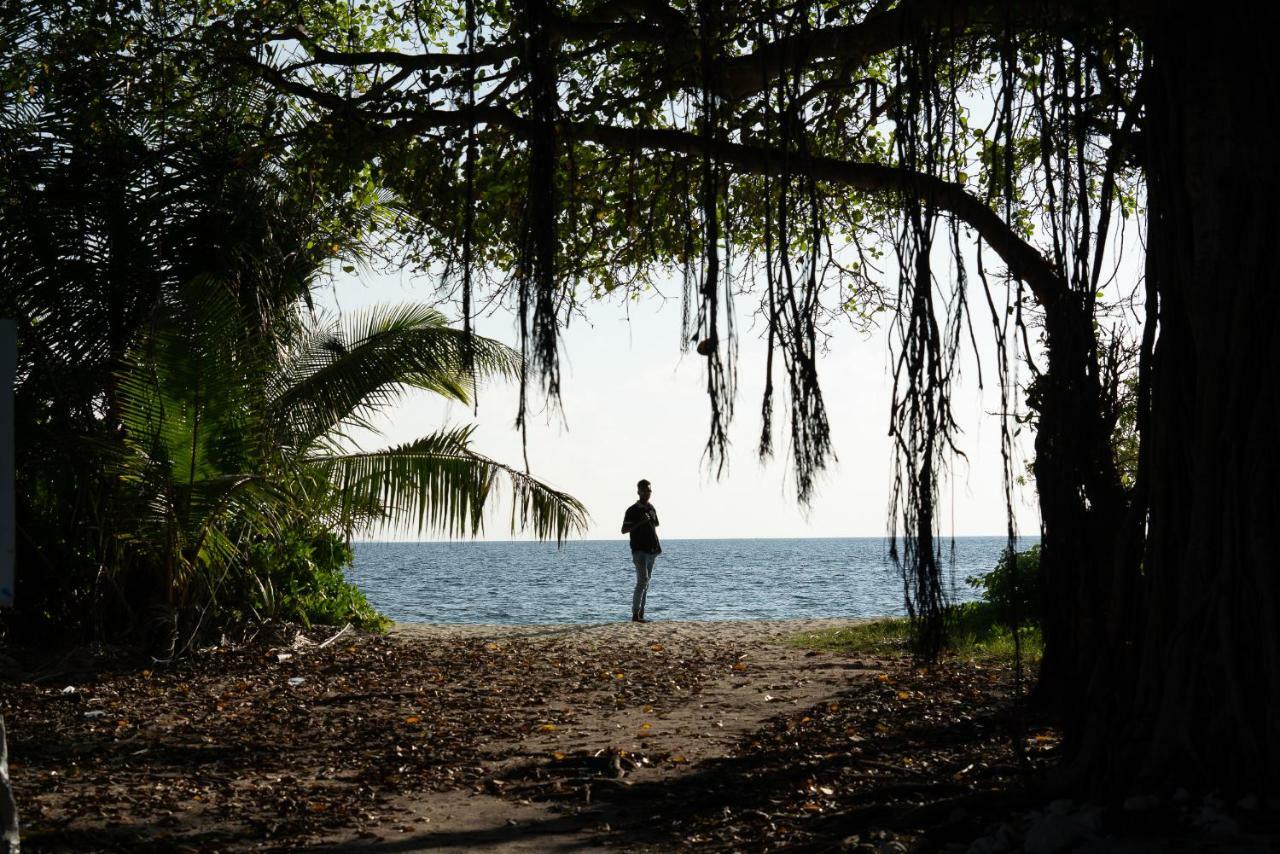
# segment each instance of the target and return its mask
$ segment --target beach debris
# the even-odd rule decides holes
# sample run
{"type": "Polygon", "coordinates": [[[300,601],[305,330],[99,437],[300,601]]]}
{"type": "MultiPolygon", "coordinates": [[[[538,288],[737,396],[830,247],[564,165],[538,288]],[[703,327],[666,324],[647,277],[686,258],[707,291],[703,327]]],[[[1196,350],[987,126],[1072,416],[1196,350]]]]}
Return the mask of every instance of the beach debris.
{"type": "Polygon", "coordinates": [[[294,687],[301,685],[306,681],[304,677],[297,676],[299,677],[292,677],[287,680],[289,686],[294,687]]]}
{"type": "Polygon", "coordinates": [[[324,649],[333,643],[339,638],[349,631],[353,629],[352,623],[348,622],[335,634],[318,645],[316,649],[324,649]]]}

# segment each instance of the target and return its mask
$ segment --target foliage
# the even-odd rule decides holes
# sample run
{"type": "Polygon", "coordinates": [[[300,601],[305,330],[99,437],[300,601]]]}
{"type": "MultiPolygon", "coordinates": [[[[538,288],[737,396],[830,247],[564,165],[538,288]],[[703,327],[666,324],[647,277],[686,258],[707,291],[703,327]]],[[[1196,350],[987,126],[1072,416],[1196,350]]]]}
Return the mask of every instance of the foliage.
{"type": "Polygon", "coordinates": [[[354,554],[347,540],[327,530],[291,528],[274,538],[260,540],[249,546],[241,582],[249,589],[232,597],[232,601],[243,604],[254,619],[299,622],[308,627],[313,624],[342,625],[349,622],[358,629],[381,631],[391,624],[389,620],[375,611],[362,592],[348,580],[345,571],[351,566],[354,554]]]}
{"type": "MultiPolygon", "coordinates": [[[[291,96],[266,84],[234,58],[244,44],[232,27],[190,25],[244,6],[172,3],[143,9],[93,1],[83,8],[39,2],[0,10],[0,52],[6,61],[0,110],[0,149],[6,178],[1,186],[0,315],[19,318],[17,405],[19,562],[48,570],[18,572],[20,617],[32,631],[52,625],[154,636],[161,651],[175,651],[178,627],[191,634],[251,605],[270,589],[271,610],[371,616],[328,561],[302,561],[297,549],[330,531],[342,538],[371,525],[405,522],[454,534],[478,533],[500,482],[510,483],[516,496],[511,523],[560,539],[581,525],[585,512],[571,497],[470,450],[468,428],[442,430],[404,448],[359,452],[344,436],[414,388],[468,401],[475,382],[519,375],[520,356],[500,344],[450,330],[439,312],[423,306],[385,307],[333,324],[310,311],[310,295],[330,265],[368,255],[373,237],[389,223],[392,199],[372,182],[370,170],[291,96]],[[250,570],[267,573],[256,586],[234,583],[250,570]],[[269,555],[283,561],[272,577],[269,555]]],[[[331,4],[317,3],[299,10],[320,17],[331,4]]]]}
{"type": "Polygon", "coordinates": [[[981,592],[983,602],[991,606],[1002,622],[1009,625],[1013,623],[1039,625],[1042,605],[1040,578],[1040,556],[1041,546],[1037,544],[1025,551],[1015,553],[1007,547],[993,569],[989,572],[968,577],[964,580],[971,587],[981,592]]]}

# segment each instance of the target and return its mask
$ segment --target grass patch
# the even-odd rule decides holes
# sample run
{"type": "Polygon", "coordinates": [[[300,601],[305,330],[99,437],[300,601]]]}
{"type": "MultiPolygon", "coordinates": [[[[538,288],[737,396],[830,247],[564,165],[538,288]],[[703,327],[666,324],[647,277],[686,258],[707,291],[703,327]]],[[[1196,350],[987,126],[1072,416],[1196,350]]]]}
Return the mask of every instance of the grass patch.
{"type": "MultiPolygon", "coordinates": [[[[1014,656],[1014,639],[1011,631],[997,620],[994,607],[985,602],[973,602],[952,607],[948,622],[947,653],[960,658],[988,662],[1012,663],[1014,656]]],[[[787,639],[790,645],[807,649],[873,656],[903,655],[909,653],[910,627],[907,618],[885,618],[849,627],[802,633],[787,639]]],[[[1038,661],[1043,653],[1042,635],[1038,626],[1024,626],[1019,633],[1024,663],[1038,661]]]]}

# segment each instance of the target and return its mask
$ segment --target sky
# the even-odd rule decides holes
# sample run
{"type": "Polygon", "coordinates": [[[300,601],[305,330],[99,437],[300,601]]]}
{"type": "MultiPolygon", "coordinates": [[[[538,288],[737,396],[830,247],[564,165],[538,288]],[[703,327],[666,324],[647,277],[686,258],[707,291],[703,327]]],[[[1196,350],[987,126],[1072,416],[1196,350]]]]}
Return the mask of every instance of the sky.
{"type": "MultiPolygon", "coordinates": [[[[757,458],[765,347],[760,328],[751,326],[751,297],[737,299],[740,335],[739,387],[727,471],[718,479],[703,458],[710,418],[702,356],[679,350],[681,311],[679,300],[655,297],[594,303],[564,331],[562,343],[563,420],[536,404],[528,432],[528,459],[532,475],[581,499],[592,516],[585,539],[619,539],[623,512],[635,499],[636,480],[650,479],[664,539],[744,538],[879,537],[887,532],[893,455],[888,434],[891,383],[887,330],[862,333],[849,326],[833,327],[829,352],[820,360],[819,371],[837,460],[829,466],[808,509],[797,502],[787,440],[785,399],[775,373],[775,458],[762,464],[757,458]]],[[[952,397],[966,459],[956,459],[940,505],[943,535],[1004,535],[1006,521],[1000,459],[999,394],[988,368],[986,389],[980,393],[971,361],[952,397]]],[[[414,392],[379,424],[383,436],[357,436],[364,449],[405,442],[446,425],[478,424],[472,447],[482,454],[522,469],[521,437],[514,425],[519,386],[506,383],[481,386],[478,412],[423,392],[414,392]]],[[[318,295],[319,305],[342,313],[375,304],[433,300],[431,283],[411,276],[339,273],[318,295]]],[[[514,316],[504,312],[478,320],[479,333],[519,346],[514,316]]],[[[1020,533],[1039,534],[1034,491],[1024,486],[1016,504],[1020,533]]],[[[488,519],[483,539],[524,539],[509,529],[510,503],[504,500],[488,519]]],[[[365,539],[438,539],[412,530],[382,529],[365,539]]],[[[1024,436],[1022,454],[1029,458],[1030,442],[1024,436]]],[[[675,283],[660,291],[678,295],[675,283]]]]}

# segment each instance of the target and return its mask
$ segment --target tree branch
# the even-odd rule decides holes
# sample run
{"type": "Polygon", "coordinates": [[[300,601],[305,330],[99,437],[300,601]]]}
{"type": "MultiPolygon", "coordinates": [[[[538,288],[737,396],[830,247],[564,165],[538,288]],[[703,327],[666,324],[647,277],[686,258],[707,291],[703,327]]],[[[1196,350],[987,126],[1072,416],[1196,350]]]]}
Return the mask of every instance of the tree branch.
{"type": "MultiPolygon", "coordinates": [[[[1043,308],[1052,311],[1067,294],[1067,287],[1050,261],[1035,247],[1023,239],[986,204],[959,184],[898,167],[815,156],[804,157],[774,149],[725,141],[708,140],[696,134],[673,129],[621,128],[597,123],[564,121],[556,122],[556,133],[565,139],[592,143],[622,151],[646,150],[699,155],[709,150],[720,160],[745,172],[777,177],[783,174],[783,163],[790,175],[806,174],[818,179],[875,194],[911,195],[954,215],[974,229],[1003,260],[1011,275],[1026,282],[1043,308]]],[[[537,123],[500,106],[477,106],[470,110],[417,110],[403,117],[354,114],[343,99],[290,80],[269,66],[258,65],[265,74],[285,90],[346,115],[350,119],[373,119],[367,128],[372,138],[385,142],[411,138],[429,129],[484,124],[504,127],[525,137],[536,131],[537,123]],[[395,121],[390,125],[377,125],[376,120],[395,121]]]]}

